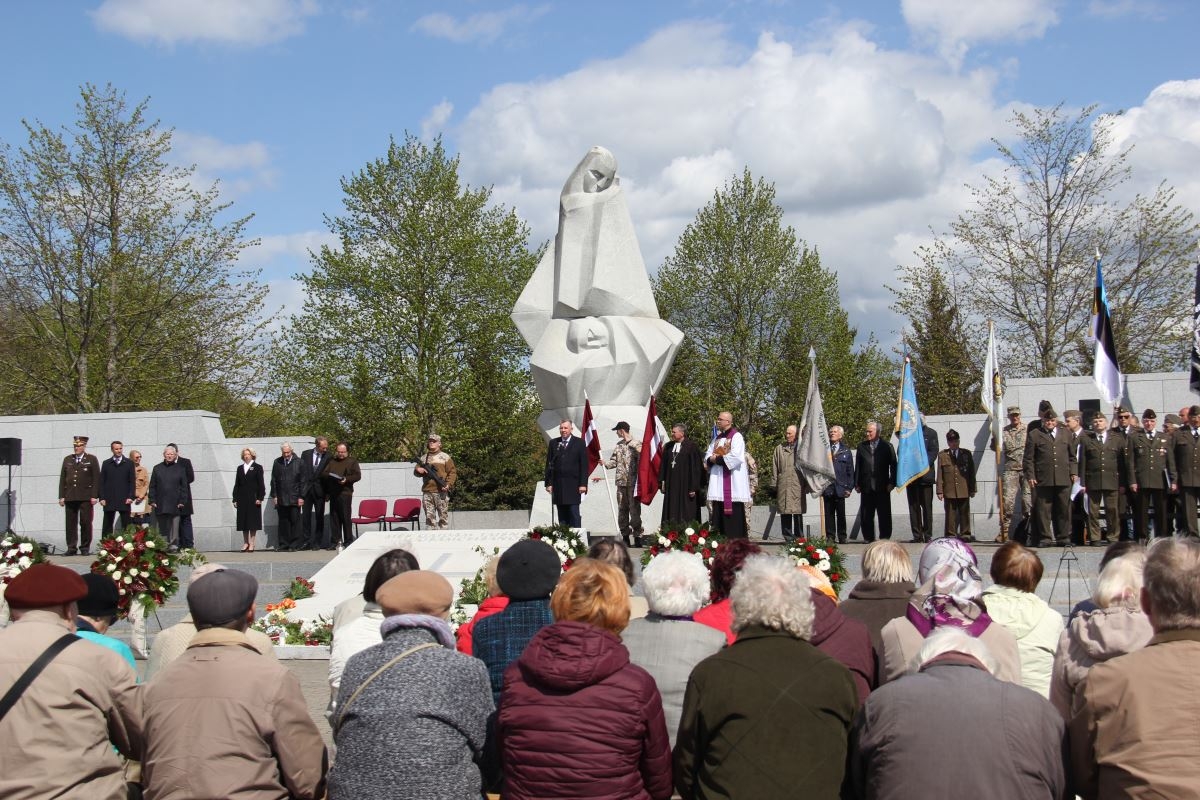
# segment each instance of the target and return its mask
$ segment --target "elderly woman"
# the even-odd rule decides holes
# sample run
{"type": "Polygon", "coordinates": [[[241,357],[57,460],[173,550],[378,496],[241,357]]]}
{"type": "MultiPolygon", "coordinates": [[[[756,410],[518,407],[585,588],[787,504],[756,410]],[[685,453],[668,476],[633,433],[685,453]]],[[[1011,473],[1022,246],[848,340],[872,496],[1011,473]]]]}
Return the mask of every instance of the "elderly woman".
{"type": "Polygon", "coordinates": [[[621,800],[665,800],[671,796],[670,747],[659,693],[650,674],[632,663],[619,635],[629,622],[628,584],[618,568],[586,557],[577,561],[562,577],[550,600],[555,622],[539,630],[514,664],[507,669],[495,728],[505,778],[504,797],[511,799],[582,797],[621,800]]]}
{"type": "Polygon", "coordinates": [[[141,525],[148,525],[151,520],[148,504],[148,497],[150,477],[149,470],[142,463],[142,453],[137,450],[132,450],[129,455],[135,466],[135,493],[134,502],[131,509],[131,514],[134,524],[141,525]]]}
{"type": "Polygon", "coordinates": [[[360,614],[334,627],[329,663],[329,681],[331,692],[331,701],[337,697],[342,675],[348,661],[353,655],[381,642],[383,638],[380,628],[385,616],[377,598],[378,589],[393,577],[419,568],[415,558],[406,550],[395,548],[376,558],[366,575],[361,596],[365,604],[360,614]]]}
{"type": "Polygon", "coordinates": [[[919,562],[918,575],[921,585],[912,596],[904,617],[894,619],[885,625],[881,633],[879,685],[904,675],[929,633],[941,627],[955,627],[982,641],[989,649],[996,661],[995,677],[1017,683],[1021,682],[1020,661],[1015,637],[1001,625],[994,624],[982,601],[982,580],[974,551],[960,540],[948,537],[934,540],[924,548],[919,562]]]}
{"type": "Polygon", "coordinates": [[[911,596],[915,590],[913,566],[907,551],[895,541],[882,539],[869,544],[864,551],[862,561],[862,577],[852,588],[848,596],[839,606],[845,616],[858,620],[866,626],[876,654],[882,651],[881,629],[891,620],[905,616],[911,596]]]}
{"type": "Polygon", "coordinates": [[[258,531],[262,529],[262,505],[266,492],[263,466],[256,461],[256,452],[247,446],[241,453],[242,464],[237,468],[232,495],[233,504],[236,509],[236,527],[243,535],[244,542],[242,552],[253,552],[258,531]]]}
{"type": "Polygon", "coordinates": [[[485,563],[482,571],[488,592],[488,597],[484,599],[471,619],[459,626],[456,632],[457,649],[464,654],[473,655],[473,632],[476,622],[499,612],[508,606],[509,600],[500,587],[496,577],[500,555],[492,555],[485,563]]]}
{"type": "Polygon", "coordinates": [[[711,569],[711,604],[697,611],[694,616],[695,621],[720,631],[725,635],[727,643],[732,644],[736,636],[732,627],[732,620],[730,594],[737,574],[748,556],[763,553],[761,548],[749,539],[730,539],[719,547],[713,559],[711,569]]]}
{"type": "Polygon", "coordinates": [[[331,721],[338,757],[329,775],[328,796],[331,800],[404,796],[453,800],[482,797],[483,780],[479,767],[493,706],[486,667],[479,661],[456,651],[448,620],[453,593],[448,581],[436,573],[414,569],[383,582],[374,595],[384,615],[381,642],[354,655],[347,663],[338,696],[338,710],[331,721]]]}
{"type": "Polygon", "coordinates": [[[709,576],[700,555],[670,550],[657,556],[643,569],[641,585],[650,611],[644,619],[633,619],[622,634],[622,640],[629,653],[631,662],[645,669],[654,679],[660,693],[669,736],[673,746],[681,715],[684,693],[689,675],[697,663],[725,646],[725,637],[720,631],[693,621],[692,615],[703,606],[709,594],[709,576]]]}
{"type": "Polygon", "coordinates": [[[808,564],[801,564],[799,569],[807,578],[810,584],[815,617],[811,643],[849,669],[854,680],[859,703],[864,702],[876,684],[877,665],[869,634],[864,624],[843,614],[836,600],[837,594],[827,576],[815,567],[808,564]]]}
{"type": "Polygon", "coordinates": [[[989,573],[995,583],[983,591],[983,601],[993,621],[1003,626],[1016,637],[1021,667],[1021,682],[1026,687],[1048,698],[1054,655],[1064,628],[1063,617],[1034,593],[1043,575],[1044,566],[1037,554],[1017,542],[1010,541],[999,548],[993,556],[989,573]]]}
{"type": "Polygon", "coordinates": [[[683,713],[673,756],[675,786],[682,797],[764,798],[794,796],[837,799],[843,780],[848,733],[857,703],[854,682],[846,668],[810,643],[815,617],[808,581],[791,560],[759,554],[746,559],[731,594],[733,626],[737,634],[735,643],[701,662],[693,672],[686,691],[683,713]]]}
{"type": "Polygon", "coordinates": [[[592,544],[587,553],[587,557],[599,560],[611,564],[621,570],[629,586],[630,596],[631,620],[645,617],[649,610],[646,598],[635,593],[634,589],[636,582],[634,564],[627,547],[623,542],[614,538],[602,538],[592,544]]]}
{"type": "Polygon", "coordinates": [[[1103,567],[1091,599],[1097,608],[1072,618],[1060,638],[1054,660],[1049,699],[1066,720],[1070,719],[1077,691],[1092,666],[1146,646],[1153,634],[1150,622],[1140,606],[1145,552],[1139,549],[1115,558],[1103,567]]]}

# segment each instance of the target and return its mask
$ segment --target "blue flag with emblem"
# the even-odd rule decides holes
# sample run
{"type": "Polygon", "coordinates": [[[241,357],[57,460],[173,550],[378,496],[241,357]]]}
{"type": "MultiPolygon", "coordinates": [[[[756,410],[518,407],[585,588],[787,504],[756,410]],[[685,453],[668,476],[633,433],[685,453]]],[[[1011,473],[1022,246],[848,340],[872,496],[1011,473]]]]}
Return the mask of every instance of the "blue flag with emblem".
{"type": "Polygon", "coordinates": [[[926,474],[930,470],[928,454],[925,448],[922,421],[918,407],[910,360],[906,357],[904,361],[901,386],[896,415],[896,434],[899,438],[897,450],[897,469],[896,490],[903,488],[916,479],[926,474]]]}

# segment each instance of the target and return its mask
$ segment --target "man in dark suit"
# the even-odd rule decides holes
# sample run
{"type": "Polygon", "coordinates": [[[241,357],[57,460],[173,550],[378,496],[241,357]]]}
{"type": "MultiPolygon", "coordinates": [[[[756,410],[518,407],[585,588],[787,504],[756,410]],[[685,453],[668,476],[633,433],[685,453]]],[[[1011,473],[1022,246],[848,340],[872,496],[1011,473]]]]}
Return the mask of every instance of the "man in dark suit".
{"type": "Polygon", "coordinates": [[[1079,461],[1079,474],[1088,494],[1089,507],[1087,529],[1087,543],[1092,545],[1107,544],[1110,538],[1119,538],[1120,520],[1118,496],[1124,493],[1128,484],[1129,456],[1126,436],[1118,429],[1109,430],[1107,419],[1101,413],[1093,417],[1093,431],[1080,438],[1079,461]],[[1100,525],[1101,504],[1104,508],[1105,528],[1102,535],[1100,525]]]}
{"type": "Polygon", "coordinates": [[[1069,432],[1059,428],[1057,412],[1051,408],[1043,413],[1041,428],[1029,430],[1024,457],[1024,471],[1028,482],[1034,492],[1038,536],[1041,540],[1037,546],[1063,546],[1070,542],[1070,494],[1072,485],[1078,480],[1076,451],[1071,445],[1069,432]]]}
{"type": "Polygon", "coordinates": [[[283,552],[302,549],[303,533],[301,526],[301,511],[308,488],[305,481],[306,471],[299,457],[295,456],[291,444],[285,442],[281,447],[281,456],[274,461],[270,483],[270,492],[278,517],[278,539],[277,550],[283,552]]]}
{"type": "Polygon", "coordinates": [[[825,514],[825,537],[830,540],[836,539],[840,543],[847,543],[847,534],[845,512],[845,499],[849,497],[855,486],[855,472],[853,454],[850,448],[842,441],[844,433],[842,426],[834,425],[829,430],[831,445],[831,458],[834,470],[834,481],[824,489],[822,497],[825,514]]]}
{"type": "Polygon", "coordinates": [[[861,497],[860,507],[861,525],[864,539],[868,542],[875,541],[875,517],[879,519],[879,536],[884,539],[891,539],[892,525],[890,503],[890,492],[895,488],[897,463],[896,452],[889,442],[882,440],[879,434],[879,422],[869,421],[866,430],[866,439],[858,446],[855,462],[855,485],[861,497]]]}
{"type": "Polygon", "coordinates": [[[929,542],[931,538],[931,522],[933,506],[933,496],[936,479],[939,446],[936,432],[924,424],[924,418],[922,414],[923,437],[929,465],[929,469],[925,474],[909,483],[906,489],[912,535],[911,543],[929,542]]]}
{"type": "MultiPolygon", "coordinates": [[[[194,539],[192,521],[191,504],[179,517],[179,545],[180,549],[194,548],[194,539]]],[[[191,460],[179,454],[178,446],[174,443],[169,443],[168,447],[175,448],[177,455],[177,461],[183,468],[189,487],[195,481],[195,473],[191,460]]]]}
{"type": "Polygon", "coordinates": [[[66,509],[65,535],[67,550],[65,555],[72,556],[77,554],[88,555],[92,539],[94,507],[98,499],[100,471],[100,465],[96,457],[86,452],[89,437],[76,435],[73,439],[73,454],[65,456],[60,473],[59,494],[59,505],[66,509]]]}
{"type": "Polygon", "coordinates": [[[123,455],[123,442],[113,441],[110,446],[112,457],[101,464],[99,500],[103,508],[102,537],[110,535],[113,530],[114,518],[119,515],[121,530],[130,524],[130,510],[135,493],[135,468],[133,462],[123,455]]]}
{"type": "Polygon", "coordinates": [[[304,451],[301,455],[301,462],[304,470],[308,488],[302,508],[304,543],[301,549],[316,550],[320,548],[327,550],[336,549],[336,545],[332,543],[326,525],[325,513],[326,509],[326,497],[323,484],[319,478],[330,458],[328,438],[319,435],[315,440],[314,447],[304,451]]]}
{"type": "Polygon", "coordinates": [[[1149,511],[1153,508],[1155,535],[1159,537],[1170,535],[1171,528],[1167,508],[1167,490],[1169,486],[1169,461],[1173,456],[1165,436],[1157,430],[1157,415],[1153,409],[1147,408],[1143,414],[1141,429],[1135,431],[1129,442],[1129,449],[1132,462],[1130,476],[1130,492],[1133,499],[1136,539],[1144,542],[1149,539],[1149,511]]]}
{"type": "Polygon", "coordinates": [[[1188,535],[1194,537],[1198,535],[1197,514],[1197,503],[1200,498],[1200,405],[1193,405],[1188,410],[1187,424],[1176,430],[1172,438],[1173,468],[1171,475],[1172,490],[1177,490],[1182,504],[1188,535]]]}
{"type": "Polygon", "coordinates": [[[557,509],[559,523],[575,527],[581,527],[580,503],[587,492],[588,458],[583,439],[572,435],[573,425],[569,420],[563,420],[559,427],[560,437],[549,441],[544,476],[544,485],[557,509]]]}

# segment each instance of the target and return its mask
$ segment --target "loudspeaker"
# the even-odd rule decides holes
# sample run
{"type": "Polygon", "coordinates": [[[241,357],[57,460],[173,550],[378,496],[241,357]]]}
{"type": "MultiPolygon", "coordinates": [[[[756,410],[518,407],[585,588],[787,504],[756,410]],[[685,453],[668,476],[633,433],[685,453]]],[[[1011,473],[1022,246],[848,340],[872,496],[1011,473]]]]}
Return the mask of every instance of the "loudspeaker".
{"type": "Polygon", "coordinates": [[[1080,409],[1082,416],[1082,423],[1085,429],[1091,430],[1093,417],[1101,413],[1101,403],[1099,399],[1080,399],[1080,409]]]}
{"type": "Polygon", "coordinates": [[[0,438],[0,466],[17,466],[21,465],[22,450],[22,440],[19,438],[0,438]]]}

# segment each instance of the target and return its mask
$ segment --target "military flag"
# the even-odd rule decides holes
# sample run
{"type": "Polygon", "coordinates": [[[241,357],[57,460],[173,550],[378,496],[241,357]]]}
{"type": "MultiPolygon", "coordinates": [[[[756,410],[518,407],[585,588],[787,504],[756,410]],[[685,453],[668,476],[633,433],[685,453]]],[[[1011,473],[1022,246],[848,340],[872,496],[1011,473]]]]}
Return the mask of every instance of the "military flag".
{"type": "Polygon", "coordinates": [[[811,368],[803,416],[794,458],[795,467],[808,485],[813,496],[820,495],[834,480],[834,470],[831,458],[829,437],[819,387],[818,372],[815,360],[815,350],[810,348],[809,356],[811,368]]]}
{"type": "Polygon", "coordinates": [[[899,444],[897,448],[897,467],[896,490],[904,488],[911,482],[927,473],[930,468],[928,455],[924,444],[923,425],[917,402],[910,360],[906,355],[903,366],[901,385],[895,421],[896,432],[899,437],[899,444]]]}

